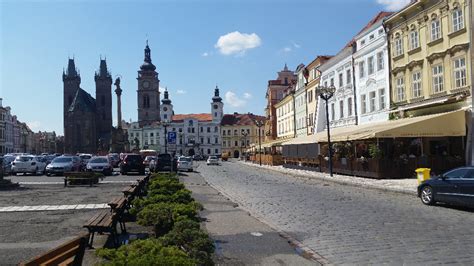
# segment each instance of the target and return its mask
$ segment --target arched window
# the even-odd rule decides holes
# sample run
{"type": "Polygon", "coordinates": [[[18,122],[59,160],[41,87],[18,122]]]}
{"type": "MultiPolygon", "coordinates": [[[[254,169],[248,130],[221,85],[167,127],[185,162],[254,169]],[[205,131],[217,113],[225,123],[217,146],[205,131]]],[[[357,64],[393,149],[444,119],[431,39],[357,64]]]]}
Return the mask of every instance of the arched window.
{"type": "Polygon", "coordinates": [[[150,100],[148,95],[144,95],[143,98],[143,107],[145,108],[149,108],[150,106],[150,100]]]}

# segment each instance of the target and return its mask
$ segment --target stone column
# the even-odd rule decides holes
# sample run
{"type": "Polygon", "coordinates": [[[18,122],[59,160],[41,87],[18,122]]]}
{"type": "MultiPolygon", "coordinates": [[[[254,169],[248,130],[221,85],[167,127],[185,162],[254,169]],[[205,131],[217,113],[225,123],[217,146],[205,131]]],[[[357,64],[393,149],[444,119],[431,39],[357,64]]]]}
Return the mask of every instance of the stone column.
{"type": "Polygon", "coordinates": [[[121,129],[122,114],[121,113],[121,97],[122,91],[120,87],[120,79],[121,78],[117,77],[114,84],[116,87],[115,92],[117,96],[117,124],[118,122],[117,127],[119,129],[121,129]]]}

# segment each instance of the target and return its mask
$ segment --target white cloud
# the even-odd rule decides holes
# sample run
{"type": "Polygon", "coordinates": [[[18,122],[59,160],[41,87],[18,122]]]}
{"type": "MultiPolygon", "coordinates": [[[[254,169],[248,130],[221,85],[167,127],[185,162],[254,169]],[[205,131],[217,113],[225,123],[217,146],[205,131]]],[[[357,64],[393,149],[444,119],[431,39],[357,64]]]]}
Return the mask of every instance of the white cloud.
{"type": "Polygon", "coordinates": [[[301,45],[297,44],[296,42],[292,41],[293,46],[298,49],[301,48],[301,45]]]}
{"type": "Polygon", "coordinates": [[[215,46],[221,54],[226,55],[234,55],[232,54],[243,55],[249,49],[255,48],[261,45],[261,40],[259,36],[255,33],[248,34],[235,31],[224,35],[220,36],[215,46]]]}
{"type": "Polygon", "coordinates": [[[26,122],[26,123],[32,131],[36,131],[40,129],[41,127],[41,123],[38,121],[32,121],[30,122],[26,122]]]}
{"type": "Polygon", "coordinates": [[[186,91],[184,90],[179,89],[175,92],[178,94],[186,94],[186,91]]]}
{"type": "MultiPolygon", "coordinates": [[[[235,93],[231,91],[227,91],[225,94],[225,102],[231,106],[234,107],[242,107],[246,105],[247,101],[240,98],[235,93]]],[[[244,96],[245,98],[245,95],[244,96]]]]}
{"type": "Polygon", "coordinates": [[[201,54],[201,56],[206,57],[210,55],[208,52],[205,52],[201,54]]]}
{"type": "Polygon", "coordinates": [[[246,99],[251,99],[252,97],[252,95],[251,94],[246,92],[246,93],[243,94],[243,97],[246,99]]]}
{"type": "Polygon", "coordinates": [[[378,4],[385,6],[385,9],[389,11],[397,11],[401,9],[405,6],[410,3],[410,0],[376,0],[378,4]]]}
{"type": "Polygon", "coordinates": [[[282,49],[283,52],[287,52],[287,53],[292,51],[292,48],[290,47],[286,47],[282,49]]]}

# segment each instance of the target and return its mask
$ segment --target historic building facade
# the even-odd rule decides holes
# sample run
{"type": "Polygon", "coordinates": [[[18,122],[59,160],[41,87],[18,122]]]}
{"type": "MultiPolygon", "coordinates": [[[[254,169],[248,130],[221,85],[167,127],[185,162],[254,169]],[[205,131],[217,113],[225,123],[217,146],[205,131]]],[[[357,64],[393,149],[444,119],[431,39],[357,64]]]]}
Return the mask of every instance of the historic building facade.
{"type": "Polygon", "coordinates": [[[151,56],[151,50],[148,45],[148,40],[145,49],[144,63],[140,67],[137,78],[138,84],[137,96],[138,116],[138,122],[143,125],[157,121],[160,121],[160,99],[159,84],[158,73],[154,70],[156,70],[156,66],[152,63],[151,56]]]}
{"type": "Polygon", "coordinates": [[[293,88],[296,83],[297,78],[293,71],[288,70],[286,63],[284,69],[278,73],[277,79],[273,80],[269,80],[266,93],[266,98],[267,104],[265,110],[266,119],[265,124],[265,142],[269,142],[273,140],[277,139],[277,115],[275,105],[282,100],[285,96],[285,92],[289,88],[293,88]]]}
{"type": "Polygon", "coordinates": [[[221,155],[222,151],[222,143],[220,126],[223,116],[223,103],[219,92],[219,88],[215,87],[214,94],[211,100],[210,112],[201,114],[175,114],[173,108],[172,102],[167,91],[164,92],[164,98],[161,104],[161,119],[144,124],[137,122],[132,123],[128,128],[128,136],[131,149],[141,150],[142,149],[153,149],[160,153],[166,153],[186,155],[190,156],[199,154],[204,156],[215,155],[221,155]],[[171,135],[176,137],[169,137],[171,135]]]}
{"type": "Polygon", "coordinates": [[[388,37],[391,44],[391,79],[393,107],[395,117],[407,117],[452,110],[468,103],[466,100],[471,93],[471,82],[469,74],[472,60],[469,53],[470,42],[469,33],[471,26],[468,22],[470,11],[467,0],[456,1],[452,0],[443,1],[439,0],[433,1],[420,0],[412,2],[406,7],[389,18],[385,23],[388,33],[388,37]]]}
{"type": "Polygon", "coordinates": [[[238,158],[252,146],[258,146],[259,142],[259,135],[260,137],[260,142],[263,142],[264,134],[264,129],[260,127],[260,135],[259,133],[259,129],[256,125],[256,121],[263,123],[265,122],[265,117],[256,115],[251,113],[243,114],[236,113],[232,114],[226,114],[223,118],[221,124],[222,153],[230,157],[238,158]]]}
{"type": "Polygon", "coordinates": [[[99,71],[95,73],[96,95],[95,99],[88,93],[80,87],[81,78],[79,73],[76,68],[74,59],[69,59],[67,70],[63,72],[63,81],[64,85],[63,94],[63,107],[65,143],[65,153],[76,153],[80,152],[95,153],[102,151],[108,151],[110,146],[112,125],[112,81],[110,72],[107,69],[106,60],[101,59],[100,64],[99,71]]]}
{"type": "Polygon", "coordinates": [[[295,137],[302,136],[307,136],[307,102],[306,87],[307,79],[306,81],[307,75],[304,74],[308,71],[305,67],[304,64],[300,64],[297,68],[295,72],[297,76],[297,81],[294,94],[294,109],[295,137]]]}
{"type": "Polygon", "coordinates": [[[277,124],[277,139],[281,140],[284,139],[294,138],[296,134],[295,121],[295,111],[294,92],[293,88],[290,88],[284,92],[286,96],[279,102],[275,104],[277,124]]]}
{"type": "Polygon", "coordinates": [[[346,83],[350,83],[351,79],[355,78],[355,83],[356,97],[358,100],[357,108],[358,120],[358,124],[362,124],[379,121],[385,121],[389,119],[390,99],[389,65],[388,46],[387,38],[383,24],[384,19],[393,13],[385,12],[380,12],[372,21],[367,28],[358,34],[355,38],[356,51],[353,55],[355,73],[354,77],[348,74],[346,76],[346,83]]]}

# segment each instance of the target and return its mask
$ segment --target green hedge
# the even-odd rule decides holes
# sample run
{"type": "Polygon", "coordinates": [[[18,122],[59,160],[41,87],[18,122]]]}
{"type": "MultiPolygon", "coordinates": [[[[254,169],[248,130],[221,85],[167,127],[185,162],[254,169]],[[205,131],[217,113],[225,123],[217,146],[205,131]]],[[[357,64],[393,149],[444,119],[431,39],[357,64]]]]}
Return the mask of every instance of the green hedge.
{"type": "Polygon", "coordinates": [[[167,173],[168,174],[153,174],[147,187],[147,196],[142,199],[135,199],[132,204],[131,214],[136,215],[138,224],[153,227],[156,236],[145,240],[138,240],[117,249],[99,249],[96,254],[109,260],[103,264],[116,265],[214,265],[211,257],[214,251],[214,245],[208,234],[200,229],[198,213],[202,209],[202,205],[195,201],[191,196],[191,191],[187,190],[179,180],[176,175],[167,173]]]}

